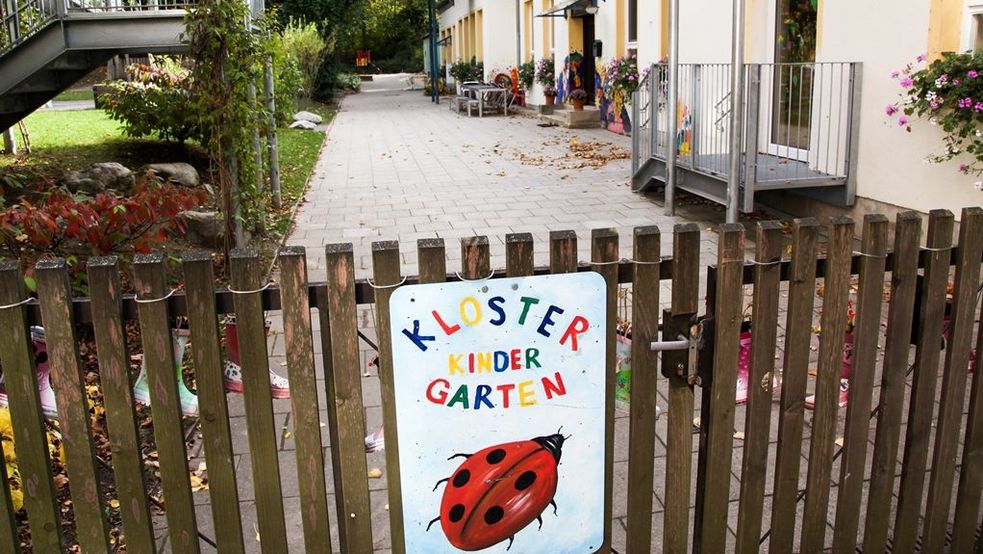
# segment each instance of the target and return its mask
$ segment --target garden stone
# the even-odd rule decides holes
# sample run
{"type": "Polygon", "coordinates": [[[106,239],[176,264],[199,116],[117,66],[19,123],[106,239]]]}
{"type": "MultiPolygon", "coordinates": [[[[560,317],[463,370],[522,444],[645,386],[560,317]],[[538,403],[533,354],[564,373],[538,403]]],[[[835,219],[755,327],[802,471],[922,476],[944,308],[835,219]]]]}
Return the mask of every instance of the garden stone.
{"type": "Polygon", "coordinates": [[[155,163],[146,165],[141,168],[141,172],[153,171],[161,180],[177,185],[192,187],[196,187],[200,185],[200,177],[198,172],[192,165],[185,163],[155,163]]]}
{"type": "Polygon", "coordinates": [[[219,211],[199,211],[189,210],[178,213],[178,221],[182,223],[186,231],[186,237],[188,241],[198,246],[209,248],[214,248],[222,242],[224,235],[224,219],[219,211]]]}
{"type": "Polygon", "coordinates": [[[305,120],[297,120],[292,123],[288,128],[297,128],[307,130],[317,130],[317,125],[313,122],[305,120]]]}
{"type": "Polygon", "coordinates": [[[135,185],[135,177],[132,171],[121,164],[114,162],[94,163],[87,168],[69,173],[64,180],[64,184],[71,192],[82,192],[92,194],[109,191],[119,194],[129,194],[135,185]]]}
{"type": "Polygon", "coordinates": [[[294,121],[306,121],[318,124],[322,123],[322,118],[318,115],[314,113],[306,111],[300,111],[295,113],[293,117],[294,121]]]}

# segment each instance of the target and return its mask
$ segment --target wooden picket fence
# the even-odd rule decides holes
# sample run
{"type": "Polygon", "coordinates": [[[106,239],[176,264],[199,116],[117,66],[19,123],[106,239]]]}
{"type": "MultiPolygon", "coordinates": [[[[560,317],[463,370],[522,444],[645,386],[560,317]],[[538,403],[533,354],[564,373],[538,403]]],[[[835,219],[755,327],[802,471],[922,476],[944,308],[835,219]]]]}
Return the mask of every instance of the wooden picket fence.
{"type": "MultiPolygon", "coordinates": [[[[388,299],[398,285],[582,271],[598,271],[607,281],[608,330],[607,421],[605,552],[612,550],[615,330],[618,287],[632,284],[632,365],[626,519],[627,553],[651,552],[656,538],[665,552],[757,552],[766,541],[771,552],[817,552],[825,549],[831,493],[836,490],[834,551],[941,552],[947,542],[956,554],[976,549],[983,479],[983,390],[979,370],[968,376],[983,252],[983,209],[963,210],[957,246],[952,243],[954,215],[936,210],[929,217],[926,247],[920,246],[922,217],[909,211],[896,217],[893,251],[889,246],[889,220],[876,214],[865,217],[857,246],[854,221],[842,217],[825,226],[810,218],[793,222],[789,259],[788,230],[773,221],[756,224],[754,259],[746,259],[744,226],[721,225],[717,262],[708,271],[703,346],[695,364],[687,352],[652,352],[650,342],[686,335],[700,312],[700,230],[694,223],[675,226],[671,256],[663,256],[658,227],[635,228],[632,260],[619,260],[619,237],[613,230],[595,230],[591,237],[591,264],[578,263],[575,233],[551,232],[548,267],[534,267],[532,235],[514,233],[506,238],[506,269],[491,271],[489,243],[485,236],[461,240],[462,271],[448,273],[442,239],[418,241],[419,277],[402,277],[397,242],[373,244],[374,281],[356,281],[351,244],[326,246],[326,283],[310,283],[304,248],[287,247],[278,252],[279,286],[267,286],[256,253],[236,250],[230,258],[231,288],[216,290],[211,255],[191,252],[182,258],[183,290],[169,289],[162,255],[137,256],[132,266],[133,296],[122,293],[119,263],[111,256],[88,261],[89,298],[73,298],[65,262],[47,259],[37,265],[38,300],[27,299],[18,262],[0,262],[0,350],[34,552],[54,552],[66,548],[35,378],[29,324],[44,324],[81,551],[108,551],[108,525],[100,476],[88,430],[89,418],[76,336],[81,325],[94,328],[112,457],[112,468],[128,552],[155,552],[154,528],[139,445],[124,332],[125,320],[138,320],[148,377],[171,551],[200,552],[171,341],[173,318],[186,315],[190,326],[215,541],[222,552],[246,551],[223,378],[219,315],[236,314],[258,528],[263,552],[286,552],[287,540],[268,368],[264,310],[282,310],[305,543],[308,552],[323,552],[332,541],[328,512],[336,511],[341,551],[366,554],[373,551],[356,305],[376,303],[392,552],[404,552],[388,299]],[[800,484],[808,372],[818,278],[824,284],[816,388],[805,487],[800,484]],[[836,452],[840,374],[852,276],[858,275],[854,357],[840,453],[836,452]],[[753,286],[750,398],[745,408],[734,405],[745,286],[753,286]],[[335,507],[329,507],[316,387],[314,339],[322,342],[335,507]],[[736,542],[729,546],[727,535],[736,415],[745,410],[736,542]],[[657,388],[665,387],[668,404],[665,473],[655,473],[657,388]],[[664,480],[662,537],[653,537],[653,492],[664,480]],[[778,429],[771,429],[773,372],[783,374],[778,429]],[[698,463],[693,467],[693,418],[697,395],[702,405],[698,463]],[[916,337],[908,417],[903,416],[912,335],[916,337]],[[662,314],[661,282],[671,282],[670,310],[662,314]],[[775,476],[770,512],[764,509],[767,475],[775,476]],[[776,363],[780,318],[785,330],[782,363],[776,363]],[[875,424],[872,415],[876,376],[880,385],[875,424]],[[800,533],[796,531],[796,506],[804,499],[800,533]],[[312,333],[313,316],[320,318],[320,334],[312,333]]],[[[0,551],[19,552],[18,532],[7,487],[0,487],[0,551]]],[[[983,334],[975,333],[975,350],[983,352],[983,334]]]]}

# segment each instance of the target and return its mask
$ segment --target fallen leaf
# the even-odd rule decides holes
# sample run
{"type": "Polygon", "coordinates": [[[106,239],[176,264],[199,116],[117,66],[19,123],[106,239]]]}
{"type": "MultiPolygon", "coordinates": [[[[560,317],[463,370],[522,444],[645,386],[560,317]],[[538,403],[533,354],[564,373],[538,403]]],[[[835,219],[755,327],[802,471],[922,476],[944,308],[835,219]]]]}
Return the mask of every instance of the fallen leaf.
{"type": "Polygon", "coordinates": [[[382,474],[382,471],[378,468],[374,468],[370,470],[369,469],[368,474],[367,474],[369,478],[376,479],[381,478],[382,474]]]}

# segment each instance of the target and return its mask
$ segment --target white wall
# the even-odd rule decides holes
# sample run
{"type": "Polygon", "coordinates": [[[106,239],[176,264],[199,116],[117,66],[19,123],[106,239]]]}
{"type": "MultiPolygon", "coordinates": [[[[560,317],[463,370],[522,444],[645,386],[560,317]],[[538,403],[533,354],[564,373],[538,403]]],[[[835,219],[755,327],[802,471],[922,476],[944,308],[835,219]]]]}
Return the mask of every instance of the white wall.
{"type": "MultiPolygon", "coordinates": [[[[480,10],[482,10],[483,30],[480,34],[482,42],[482,59],[487,77],[490,78],[493,70],[504,71],[516,64],[517,44],[515,10],[515,0],[457,0],[454,4],[438,16],[440,31],[453,28],[461,19],[480,10]]],[[[452,39],[450,56],[443,62],[449,65],[464,59],[462,35],[457,35],[452,39]]]]}

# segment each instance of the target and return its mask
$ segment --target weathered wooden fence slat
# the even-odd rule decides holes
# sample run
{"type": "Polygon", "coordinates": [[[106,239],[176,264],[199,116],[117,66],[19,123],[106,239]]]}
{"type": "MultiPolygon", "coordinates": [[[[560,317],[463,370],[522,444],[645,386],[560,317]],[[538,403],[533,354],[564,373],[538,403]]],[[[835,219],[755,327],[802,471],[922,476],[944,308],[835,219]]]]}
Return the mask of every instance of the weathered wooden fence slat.
{"type": "Polygon", "coordinates": [[[875,213],[864,218],[860,266],[858,299],[855,324],[853,332],[854,342],[851,373],[849,377],[849,403],[846,409],[843,451],[840,468],[834,531],[834,550],[841,552],[852,551],[856,549],[870,422],[874,374],[876,369],[880,330],[888,238],[888,218],[875,213]]]}
{"type": "Polygon", "coordinates": [[[168,305],[163,299],[167,296],[164,258],[161,254],[137,255],[134,261],[134,286],[137,292],[142,344],[154,424],[154,435],[158,451],[161,479],[167,508],[166,514],[172,548],[183,552],[196,553],[200,551],[196,520],[188,474],[187,456],[182,421],[182,408],[178,392],[176,364],[168,305]]]}
{"type": "Polygon", "coordinates": [[[776,222],[760,222],[756,229],[755,268],[751,317],[751,337],[748,400],[745,410],[745,433],[736,542],[736,551],[740,554],[750,554],[759,552],[769,443],[771,430],[771,410],[775,369],[775,359],[781,268],[777,262],[781,259],[783,247],[783,227],[776,222]]]}
{"type": "Polygon", "coordinates": [[[744,226],[736,224],[724,224],[720,229],[718,247],[714,337],[713,371],[709,390],[711,407],[709,420],[701,423],[707,426],[706,472],[704,481],[700,539],[701,552],[722,553],[726,548],[727,527],[720,523],[727,520],[732,463],[737,375],[736,371],[739,361],[739,343],[743,301],[742,280],[744,253],[744,226]]]}
{"type": "Polygon", "coordinates": [[[807,475],[806,492],[800,546],[800,551],[806,553],[823,551],[827,524],[827,515],[835,441],[838,405],[847,319],[847,304],[849,300],[854,222],[845,216],[833,220],[830,225],[830,238],[827,247],[827,263],[824,278],[824,292],[820,325],[821,329],[817,375],[807,475]]]}
{"type": "MultiPolygon", "coordinates": [[[[61,550],[61,531],[57,497],[53,487],[44,418],[42,414],[35,372],[34,353],[23,307],[11,307],[0,311],[0,327],[5,330],[0,336],[0,362],[4,368],[5,385],[8,397],[16,451],[22,484],[34,487],[25,491],[24,501],[30,520],[31,539],[36,552],[61,550]]],[[[26,297],[19,261],[0,262],[0,304],[5,306],[19,303],[26,297]]],[[[16,544],[20,542],[15,533],[16,544]]]]}
{"type": "Polygon", "coordinates": [[[241,517],[224,379],[223,364],[216,311],[214,288],[215,281],[211,254],[202,250],[183,254],[182,265],[188,302],[188,315],[199,405],[201,430],[208,471],[211,511],[217,545],[224,552],[239,553],[244,551],[244,544],[241,517]]]}
{"type": "Polygon", "coordinates": [[[954,215],[947,210],[933,210],[930,214],[927,239],[928,252],[921,295],[922,307],[919,322],[920,335],[917,342],[914,374],[911,392],[902,470],[894,530],[893,550],[899,552],[906,552],[914,550],[920,527],[919,520],[924,493],[925,472],[927,468],[939,365],[949,268],[949,249],[952,245],[954,215]]]}
{"type": "Polygon", "coordinates": [[[808,364],[812,327],[816,277],[816,254],[819,225],[814,218],[795,220],[793,225],[792,258],[789,279],[788,305],[786,324],[782,390],[780,403],[772,510],[770,524],[769,552],[791,552],[793,548],[796,507],[799,482],[808,364]]]}
{"type": "Polygon", "coordinates": [[[963,210],[960,221],[959,242],[960,249],[956,264],[951,312],[946,339],[945,365],[941,386],[941,397],[935,427],[935,437],[927,500],[924,516],[924,537],[922,548],[924,552],[940,552],[944,546],[949,517],[958,441],[966,392],[966,382],[980,275],[980,260],[983,255],[983,208],[968,208],[963,210]]]}
{"type": "MultiPolygon", "coordinates": [[[[9,487],[0,487],[0,521],[0,549],[6,552],[17,554],[21,552],[19,535],[15,519],[14,510],[9,487]]],[[[9,478],[5,463],[0,463],[0,478],[2,483],[7,483],[9,478]]]]}
{"type": "Polygon", "coordinates": [[[371,552],[373,547],[366,458],[364,452],[365,428],[359,359],[354,279],[354,264],[352,244],[330,244],[326,248],[326,263],[328,283],[327,313],[329,322],[331,349],[331,364],[325,364],[325,379],[328,386],[329,410],[333,463],[338,511],[341,550],[345,552],[371,552]]]}
{"type": "Polygon", "coordinates": [[[417,250],[419,270],[419,280],[420,284],[443,282],[446,280],[447,271],[446,267],[445,246],[443,239],[439,238],[433,239],[419,239],[417,245],[417,250]]]}
{"type": "MultiPolygon", "coordinates": [[[[135,413],[121,305],[121,286],[118,262],[116,256],[91,258],[87,262],[93,324],[104,405],[106,412],[106,423],[117,495],[120,501],[120,512],[127,546],[135,552],[155,552],[156,548],[144,477],[142,457],[135,413]]],[[[214,281],[208,284],[209,293],[213,290],[214,281]]]]}
{"type": "MultiPolygon", "coordinates": [[[[956,554],[972,553],[979,523],[979,515],[981,495],[983,491],[983,385],[981,385],[981,372],[983,372],[983,356],[978,356],[983,350],[983,332],[978,332],[975,348],[977,353],[977,358],[973,366],[973,373],[960,474],[957,492],[956,508],[953,527],[953,540],[950,551],[956,554]]],[[[983,304],[977,317],[983,322],[983,304]]]]}
{"type": "Polygon", "coordinates": [[[237,334],[240,351],[240,361],[250,456],[259,534],[264,550],[270,552],[285,552],[287,547],[280,468],[277,450],[277,430],[274,419],[269,376],[269,366],[264,313],[258,291],[262,287],[258,256],[253,250],[235,250],[230,253],[231,288],[236,292],[234,298],[237,334]]]}
{"type": "Polygon", "coordinates": [[[892,495],[894,488],[907,372],[914,305],[917,289],[919,250],[915,247],[920,243],[921,229],[921,218],[916,212],[903,212],[896,217],[893,267],[891,273],[891,286],[884,354],[875,439],[871,468],[863,543],[865,552],[883,552],[887,549],[892,495]]]}
{"type": "Polygon", "coordinates": [[[74,320],[71,307],[72,298],[71,287],[66,264],[62,258],[39,261],[36,267],[38,295],[41,300],[42,319],[44,323],[44,334],[52,384],[58,408],[58,420],[65,452],[65,461],[76,520],[78,542],[83,551],[100,552],[108,549],[108,532],[103,503],[103,492],[95,462],[95,452],[91,439],[88,402],[77,342],[74,335],[74,320]]]}
{"type": "Polygon", "coordinates": [[[613,229],[594,229],[591,235],[591,258],[594,270],[603,276],[606,282],[606,327],[608,331],[606,336],[605,389],[606,406],[605,417],[605,471],[604,494],[605,501],[604,518],[604,545],[599,552],[609,552],[611,547],[613,500],[614,442],[614,401],[616,379],[615,370],[617,365],[616,356],[616,336],[614,331],[617,325],[618,269],[614,264],[618,261],[619,239],[617,232],[613,229]]]}
{"type": "MultiPolygon", "coordinates": [[[[694,406],[694,390],[685,377],[676,376],[668,379],[667,448],[663,547],[666,552],[682,554],[688,550],[690,517],[690,489],[692,481],[692,421],[694,406]]],[[[694,224],[681,224],[674,227],[672,270],[674,284],[671,295],[671,313],[675,315],[697,314],[699,293],[699,257],[700,235],[699,227],[694,224]]],[[[664,332],[662,340],[673,340],[677,337],[668,337],[664,332]]]]}
{"type": "Polygon", "coordinates": [[[466,280],[480,280],[488,278],[491,272],[490,263],[490,249],[487,235],[462,238],[460,242],[461,250],[462,267],[460,275],[466,280]]]}
{"type": "Polygon", "coordinates": [[[284,247],[278,251],[283,312],[285,351],[288,374],[291,385],[291,409],[296,449],[296,468],[298,479],[305,547],[309,551],[321,550],[331,543],[323,452],[321,437],[317,383],[314,358],[310,301],[307,293],[308,281],[305,251],[304,247],[284,247]]]}
{"type": "Polygon", "coordinates": [[[633,257],[636,261],[633,282],[650,284],[633,288],[631,330],[631,365],[631,382],[629,415],[628,468],[627,487],[628,491],[626,525],[627,529],[626,550],[630,552],[650,552],[652,540],[652,520],[655,446],[657,407],[658,354],[650,349],[651,343],[659,339],[660,298],[659,274],[661,235],[657,226],[634,228],[633,257]]]}
{"type": "Polygon", "coordinates": [[[529,233],[514,233],[506,235],[506,277],[515,277],[532,275],[534,268],[534,244],[532,235],[529,233]]]}
{"type": "Polygon", "coordinates": [[[398,241],[381,241],[372,243],[373,266],[376,291],[375,320],[378,343],[378,369],[383,415],[384,436],[388,439],[385,444],[386,466],[388,493],[391,549],[397,554],[405,554],[404,522],[402,498],[402,481],[399,463],[398,436],[398,423],[396,415],[389,300],[394,290],[400,283],[400,255],[398,241]]]}
{"type": "Polygon", "coordinates": [[[550,274],[568,273],[577,271],[578,261],[577,236],[575,232],[571,230],[561,230],[559,231],[551,231],[549,235],[550,250],[549,263],[550,274]]]}

